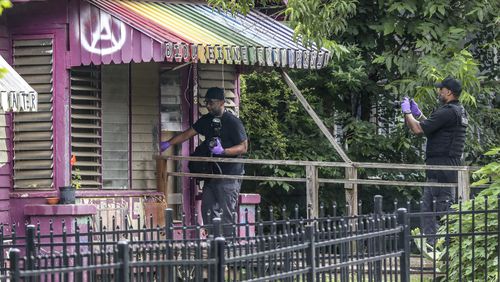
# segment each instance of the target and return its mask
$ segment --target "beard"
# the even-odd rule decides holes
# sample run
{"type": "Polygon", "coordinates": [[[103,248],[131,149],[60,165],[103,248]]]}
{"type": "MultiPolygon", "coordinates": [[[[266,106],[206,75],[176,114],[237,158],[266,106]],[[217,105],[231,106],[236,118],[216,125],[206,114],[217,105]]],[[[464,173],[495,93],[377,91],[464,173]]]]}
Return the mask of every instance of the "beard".
{"type": "Polygon", "coordinates": [[[440,105],[444,105],[445,104],[445,100],[443,96],[442,95],[438,95],[438,101],[440,105]]]}
{"type": "Polygon", "coordinates": [[[223,111],[223,108],[222,107],[220,108],[211,109],[210,113],[214,116],[218,117],[222,115],[223,111]]]}

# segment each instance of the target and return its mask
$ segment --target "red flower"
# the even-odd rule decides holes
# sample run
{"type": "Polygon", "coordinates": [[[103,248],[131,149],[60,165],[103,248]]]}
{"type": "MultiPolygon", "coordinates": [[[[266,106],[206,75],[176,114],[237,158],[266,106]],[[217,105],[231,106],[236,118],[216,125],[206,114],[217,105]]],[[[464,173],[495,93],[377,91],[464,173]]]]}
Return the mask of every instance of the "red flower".
{"type": "Polygon", "coordinates": [[[72,155],[70,162],[71,166],[74,166],[76,163],[76,156],[74,155],[72,155]]]}

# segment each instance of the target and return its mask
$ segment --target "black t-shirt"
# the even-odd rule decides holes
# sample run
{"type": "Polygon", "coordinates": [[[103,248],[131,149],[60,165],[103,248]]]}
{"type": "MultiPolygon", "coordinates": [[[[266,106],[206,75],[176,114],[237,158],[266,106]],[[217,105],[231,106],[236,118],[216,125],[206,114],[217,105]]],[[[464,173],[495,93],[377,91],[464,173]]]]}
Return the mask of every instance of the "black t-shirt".
{"type": "Polygon", "coordinates": [[[465,136],[465,128],[460,128],[460,117],[457,113],[455,107],[461,107],[459,101],[453,101],[441,106],[433,112],[429,118],[421,122],[420,125],[427,140],[426,157],[446,157],[450,156],[450,152],[461,151],[458,155],[460,155],[463,151],[463,144],[465,136]],[[457,149],[453,147],[457,145],[457,149]]]}
{"type": "Polygon", "coordinates": [[[420,124],[425,136],[428,137],[435,133],[436,131],[446,127],[452,127],[456,125],[457,121],[457,116],[452,108],[448,106],[444,105],[435,110],[428,119],[421,121],[420,124]]]}
{"type": "MultiPolygon", "coordinates": [[[[246,131],[240,119],[228,111],[225,111],[220,119],[221,126],[220,129],[220,134],[221,144],[223,148],[229,148],[234,146],[240,144],[247,139],[246,131]]],[[[214,130],[212,125],[214,116],[209,113],[202,116],[193,126],[194,130],[205,137],[205,141],[200,146],[208,146],[208,142],[214,135],[214,130]]],[[[235,175],[244,174],[244,169],[243,164],[239,163],[218,163],[222,171],[222,174],[235,175]]],[[[214,172],[219,174],[217,167],[215,165],[214,172]]],[[[220,156],[224,158],[229,156],[220,156]]],[[[241,156],[233,156],[237,158],[241,156]]]]}

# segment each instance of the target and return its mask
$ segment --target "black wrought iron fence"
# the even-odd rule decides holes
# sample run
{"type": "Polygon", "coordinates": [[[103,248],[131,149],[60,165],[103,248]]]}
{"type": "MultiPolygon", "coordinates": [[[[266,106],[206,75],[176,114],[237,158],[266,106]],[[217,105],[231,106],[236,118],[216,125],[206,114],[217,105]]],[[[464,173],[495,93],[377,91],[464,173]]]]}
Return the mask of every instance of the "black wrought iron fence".
{"type": "Polygon", "coordinates": [[[286,281],[328,281],[339,279],[347,281],[352,277],[367,277],[368,281],[381,281],[382,277],[392,277],[396,282],[398,274],[397,265],[403,253],[399,246],[401,228],[392,216],[377,219],[363,219],[360,224],[328,221],[321,228],[317,222],[274,235],[268,234],[247,240],[227,242],[223,237],[211,238],[207,240],[167,240],[159,242],[132,244],[128,241],[122,241],[114,245],[113,251],[89,252],[81,252],[76,248],[74,253],[63,255],[42,256],[26,251],[28,255],[21,257],[20,249],[10,249],[9,254],[9,272],[13,281],[175,281],[176,278],[188,281],[267,281],[275,280],[286,281]],[[395,268],[383,270],[381,262],[387,262],[395,268]]]}
{"type": "Polygon", "coordinates": [[[458,281],[454,277],[463,277],[464,281],[492,281],[500,275],[498,240],[500,232],[498,225],[500,210],[497,203],[493,206],[486,200],[468,202],[465,208],[460,203],[455,211],[436,213],[423,213],[408,203],[405,207],[389,213],[382,213],[382,199],[378,195],[375,200],[373,213],[355,217],[337,216],[334,209],[321,209],[320,218],[302,218],[292,211],[292,217],[284,210],[278,219],[274,212],[266,222],[258,215],[256,223],[245,222],[232,225],[233,235],[226,238],[221,237],[223,228],[218,218],[208,225],[174,225],[171,210],[166,209],[165,226],[152,226],[152,220],[140,228],[122,227],[114,221],[114,227],[106,228],[99,223],[87,222],[84,233],[76,224],[73,232],[55,232],[53,226],[47,234],[38,225],[28,225],[22,237],[15,229],[13,234],[0,234],[0,263],[0,281],[173,281],[177,280],[186,281],[458,281]],[[438,216],[442,218],[440,231],[436,235],[424,234],[418,230],[428,216],[438,216]],[[436,245],[425,244],[429,238],[438,238],[436,245]],[[242,228],[248,231],[253,227],[255,234],[240,232],[242,228]],[[181,231],[181,238],[173,238],[176,231],[181,231]]]}
{"type": "Polygon", "coordinates": [[[411,258],[410,273],[419,281],[500,281],[500,249],[499,245],[500,237],[500,198],[482,197],[459,203],[453,205],[451,211],[437,212],[422,212],[422,202],[412,206],[408,204],[408,224],[412,227],[409,237],[413,247],[413,252],[411,258]],[[432,218],[438,219],[438,230],[436,234],[425,234],[424,227],[432,218]]]}
{"type": "Polygon", "coordinates": [[[321,223],[315,222],[300,230],[281,233],[271,236],[258,237],[249,243],[244,244],[244,248],[240,248],[241,245],[228,244],[229,251],[225,259],[225,264],[228,269],[225,277],[230,281],[352,281],[349,279],[362,279],[366,281],[381,281],[382,277],[396,281],[400,272],[396,270],[403,253],[401,247],[401,232],[403,228],[392,215],[347,221],[342,219],[338,221],[327,219],[321,223]]]}

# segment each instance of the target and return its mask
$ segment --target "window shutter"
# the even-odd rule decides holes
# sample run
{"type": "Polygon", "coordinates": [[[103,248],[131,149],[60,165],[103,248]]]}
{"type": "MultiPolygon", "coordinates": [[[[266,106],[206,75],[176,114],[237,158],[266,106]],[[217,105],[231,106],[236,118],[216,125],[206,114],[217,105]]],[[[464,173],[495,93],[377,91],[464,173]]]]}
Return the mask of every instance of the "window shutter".
{"type": "Polygon", "coordinates": [[[73,168],[73,175],[78,168],[81,179],[82,188],[91,189],[99,188],[101,184],[101,99],[100,91],[101,87],[101,77],[100,68],[92,66],[74,68],[71,71],[71,140],[72,154],[76,155],[77,161],[73,168]]]}
{"type": "Polygon", "coordinates": [[[234,66],[203,64],[198,64],[198,93],[199,111],[202,115],[208,112],[204,104],[204,97],[209,87],[219,87],[225,89],[225,97],[226,99],[225,108],[237,116],[239,116],[239,108],[235,103],[235,83],[236,75],[234,66]]]}
{"type": "Polygon", "coordinates": [[[38,93],[38,112],[30,113],[15,113],[13,118],[14,144],[14,189],[49,189],[53,187],[53,65],[53,52],[52,39],[31,39],[27,40],[13,40],[13,65],[16,70],[38,93]]]}

